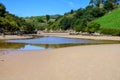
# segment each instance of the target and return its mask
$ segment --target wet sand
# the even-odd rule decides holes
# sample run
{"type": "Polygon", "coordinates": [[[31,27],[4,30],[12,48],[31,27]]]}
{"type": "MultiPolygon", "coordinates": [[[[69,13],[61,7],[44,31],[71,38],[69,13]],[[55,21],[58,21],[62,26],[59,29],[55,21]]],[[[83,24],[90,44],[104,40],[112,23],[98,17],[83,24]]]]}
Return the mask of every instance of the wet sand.
{"type": "Polygon", "coordinates": [[[0,57],[1,61],[0,62],[0,80],[120,80],[120,44],[108,45],[109,44],[105,45],[98,45],[80,46],[72,47],[56,49],[52,50],[36,51],[15,51],[5,55],[1,56],[0,57]]]}

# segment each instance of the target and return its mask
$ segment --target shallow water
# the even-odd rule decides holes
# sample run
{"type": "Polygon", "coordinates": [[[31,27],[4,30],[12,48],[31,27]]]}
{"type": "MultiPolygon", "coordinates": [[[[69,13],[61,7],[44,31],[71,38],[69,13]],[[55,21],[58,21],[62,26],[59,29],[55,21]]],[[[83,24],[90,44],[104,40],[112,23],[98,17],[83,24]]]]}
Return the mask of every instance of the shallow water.
{"type": "Polygon", "coordinates": [[[89,43],[100,42],[98,41],[93,40],[79,39],[66,38],[56,37],[43,37],[39,38],[32,39],[20,40],[7,40],[7,42],[21,43],[32,44],[70,44],[83,43],[89,43]]]}
{"type": "Polygon", "coordinates": [[[51,49],[63,47],[75,46],[82,45],[86,45],[97,44],[101,44],[116,43],[120,43],[120,42],[116,41],[109,41],[97,40],[93,40],[79,39],[66,38],[54,37],[42,37],[38,38],[31,39],[17,40],[12,40],[0,41],[0,49],[8,49],[23,50],[40,50],[51,49]]]}

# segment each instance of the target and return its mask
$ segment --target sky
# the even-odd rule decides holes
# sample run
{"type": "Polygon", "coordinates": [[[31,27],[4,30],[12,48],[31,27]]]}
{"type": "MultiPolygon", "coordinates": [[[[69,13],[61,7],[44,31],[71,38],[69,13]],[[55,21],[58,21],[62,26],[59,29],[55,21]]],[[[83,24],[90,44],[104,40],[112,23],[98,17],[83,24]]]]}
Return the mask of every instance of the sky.
{"type": "Polygon", "coordinates": [[[80,8],[84,8],[85,7],[89,4],[89,0],[0,0],[0,3],[3,3],[5,6],[7,11],[9,11],[11,13],[21,17],[37,16],[45,15],[47,14],[52,15],[59,14],[63,15],[65,12],[69,12],[71,9],[76,10],[80,8]]]}

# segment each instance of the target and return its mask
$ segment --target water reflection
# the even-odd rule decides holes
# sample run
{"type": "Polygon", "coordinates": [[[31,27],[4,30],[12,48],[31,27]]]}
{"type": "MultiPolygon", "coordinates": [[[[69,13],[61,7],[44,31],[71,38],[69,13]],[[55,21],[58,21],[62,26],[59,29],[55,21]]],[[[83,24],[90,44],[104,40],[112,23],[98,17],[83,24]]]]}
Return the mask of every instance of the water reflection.
{"type": "Polygon", "coordinates": [[[14,43],[4,42],[0,42],[0,49],[18,49],[25,46],[25,44],[18,43],[14,43]]]}
{"type": "Polygon", "coordinates": [[[23,50],[41,50],[50,49],[57,48],[66,47],[73,46],[84,45],[99,44],[108,44],[112,43],[110,44],[116,43],[120,43],[119,41],[110,41],[96,40],[92,40],[78,39],[63,38],[55,37],[42,37],[40,38],[31,39],[17,40],[7,40],[6,42],[4,41],[0,41],[0,49],[8,49],[23,50]]]}
{"type": "Polygon", "coordinates": [[[17,50],[40,50],[51,49],[50,47],[46,48],[46,47],[37,46],[31,45],[25,45],[25,46],[17,50]]]}

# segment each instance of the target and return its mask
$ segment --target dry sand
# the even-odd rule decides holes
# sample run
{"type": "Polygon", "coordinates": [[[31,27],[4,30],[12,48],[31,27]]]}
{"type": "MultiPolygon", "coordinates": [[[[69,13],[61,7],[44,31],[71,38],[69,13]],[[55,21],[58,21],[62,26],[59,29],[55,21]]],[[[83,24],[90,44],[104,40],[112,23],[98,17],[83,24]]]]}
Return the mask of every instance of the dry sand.
{"type": "Polygon", "coordinates": [[[0,56],[1,61],[0,62],[0,80],[120,80],[120,44],[115,44],[113,45],[96,45],[84,46],[80,46],[64,48],[56,49],[52,50],[38,51],[20,51],[12,52],[12,55],[11,53],[6,55],[0,56]]]}
{"type": "Polygon", "coordinates": [[[0,39],[22,39],[33,38],[30,36],[24,36],[12,35],[5,35],[4,38],[1,34],[0,36],[0,39]]]}
{"type": "Polygon", "coordinates": [[[73,38],[78,38],[85,39],[89,39],[102,40],[115,40],[120,41],[120,37],[118,36],[94,36],[80,35],[69,35],[69,33],[42,33],[38,35],[49,36],[53,36],[60,37],[73,38]]]}

